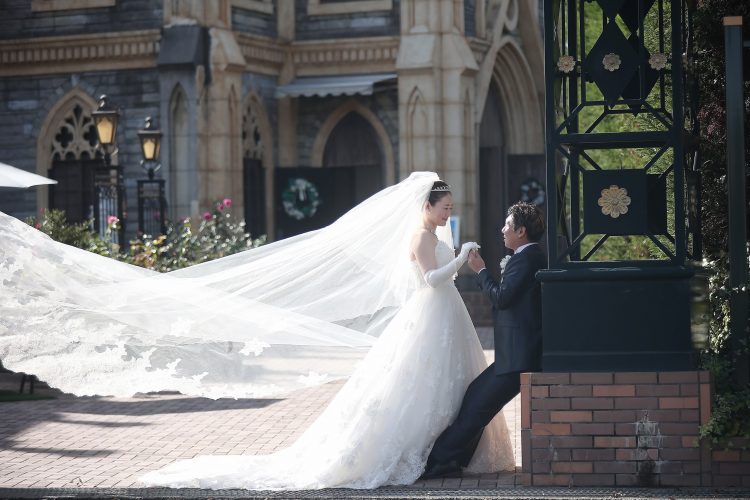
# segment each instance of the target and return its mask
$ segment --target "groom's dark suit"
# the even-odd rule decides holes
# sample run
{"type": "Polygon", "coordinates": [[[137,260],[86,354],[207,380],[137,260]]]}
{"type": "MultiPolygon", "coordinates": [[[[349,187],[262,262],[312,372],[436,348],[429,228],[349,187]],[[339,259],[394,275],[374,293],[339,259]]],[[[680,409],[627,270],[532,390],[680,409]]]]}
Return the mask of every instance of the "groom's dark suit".
{"type": "Polygon", "coordinates": [[[453,461],[462,466],[468,465],[485,427],[500,410],[520,391],[520,372],[540,370],[542,350],[541,309],[541,287],[534,274],[545,266],[546,259],[538,244],[532,244],[513,255],[507,263],[500,282],[495,281],[485,268],[478,275],[479,285],[492,303],[494,315],[495,361],[470,384],[465,395],[457,418],[438,438],[428,459],[427,470],[437,464],[447,464],[453,461]]]}

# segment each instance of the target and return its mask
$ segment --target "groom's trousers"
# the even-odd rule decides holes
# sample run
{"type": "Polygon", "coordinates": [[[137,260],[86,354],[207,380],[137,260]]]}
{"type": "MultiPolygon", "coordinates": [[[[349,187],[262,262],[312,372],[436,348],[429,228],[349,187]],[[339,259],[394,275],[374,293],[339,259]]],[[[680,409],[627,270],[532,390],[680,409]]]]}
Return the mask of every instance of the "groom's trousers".
{"type": "Polygon", "coordinates": [[[471,459],[483,433],[484,428],[502,408],[518,394],[520,389],[520,372],[513,372],[499,375],[495,374],[494,362],[476,378],[469,386],[464,396],[459,413],[455,420],[437,439],[428,460],[428,466],[438,464],[447,464],[452,461],[456,461],[459,465],[466,467],[471,459]]]}

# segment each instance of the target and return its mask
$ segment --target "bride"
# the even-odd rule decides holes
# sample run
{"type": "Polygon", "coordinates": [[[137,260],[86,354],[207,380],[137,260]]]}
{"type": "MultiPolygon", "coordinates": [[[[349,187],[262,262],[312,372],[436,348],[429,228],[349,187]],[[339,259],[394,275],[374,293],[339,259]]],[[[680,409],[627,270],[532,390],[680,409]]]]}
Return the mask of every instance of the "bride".
{"type": "MultiPolygon", "coordinates": [[[[487,365],[470,318],[451,279],[477,244],[466,243],[455,257],[448,222],[452,207],[450,188],[431,173],[415,173],[405,180],[374,195],[327,228],[180,271],[159,275],[62,245],[10,217],[0,213],[0,357],[9,369],[31,373],[62,389],[78,394],[131,395],[135,392],[175,389],[187,394],[215,397],[254,397],[281,394],[303,386],[349,377],[327,408],[290,448],[266,456],[202,456],[172,464],[141,478],[145,484],[184,487],[266,489],[373,488],[383,485],[411,484],[422,474],[433,440],[454,420],[467,386],[487,365]]],[[[468,470],[486,472],[513,468],[514,462],[507,427],[500,413],[485,431],[468,470]]]]}

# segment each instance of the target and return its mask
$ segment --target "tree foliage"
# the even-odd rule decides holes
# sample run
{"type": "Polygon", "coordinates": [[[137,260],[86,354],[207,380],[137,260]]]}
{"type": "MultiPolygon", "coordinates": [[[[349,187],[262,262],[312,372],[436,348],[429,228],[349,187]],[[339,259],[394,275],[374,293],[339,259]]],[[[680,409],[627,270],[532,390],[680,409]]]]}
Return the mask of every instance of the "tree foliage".
{"type": "MultiPolygon", "coordinates": [[[[726,140],[725,73],[725,56],[723,16],[743,16],[745,29],[744,38],[750,40],[750,3],[745,0],[699,0],[694,20],[696,48],[695,67],[699,85],[700,103],[698,117],[700,121],[701,147],[703,162],[701,166],[702,196],[701,210],[703,243],[707,269],[711,273],[710,286],[711,322],[708,348],[702,353],[701,365],[713,373],[715,394],[711,420],[702,429],[702,435],[718,441],[724,438],[740,435],[750,436],[750,387],[739,386],[735,381],[735,356],[747,354],[747,346],[741,347],[741,352],[735,352],[731,346],[729,323],[729,297],[731,293],[748,293],[730,290],[728,279],[728,233],[726,140]]],[[[750,134],[750,82],[746,81],[744,90],[745,132],[750,134]]],[[[750,173],[750,142],[745,138],[745,170],[750,173]]]]}

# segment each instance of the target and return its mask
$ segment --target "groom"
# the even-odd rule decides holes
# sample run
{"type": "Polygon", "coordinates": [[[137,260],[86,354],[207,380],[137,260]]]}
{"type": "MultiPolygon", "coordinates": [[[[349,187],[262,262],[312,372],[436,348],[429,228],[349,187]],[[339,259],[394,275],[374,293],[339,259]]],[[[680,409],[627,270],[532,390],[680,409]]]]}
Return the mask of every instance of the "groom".
{"type": "Polygon", "coordinates": [[[470,384],[465,394],[456,420],[438,437],[427,462],[424,479],[457,472],[467,466],[479,442],[484,428],[501,409],[520,392],[520,372],[541,370],[542,341],[541,318],[541,295],[540,284],[535,278],[536,272],[546,266],[546,259],[538,243],[544,232],[544,222],[541,210],[533,204],[520,202],[510,207],[502,232],[505,246],[514,251],[503,272],[499,283],[491,276],[477,250],[472,252],[467,263],[477,274],[479,285],[492,303],[494,316],[495,361],[470,384]]]}

